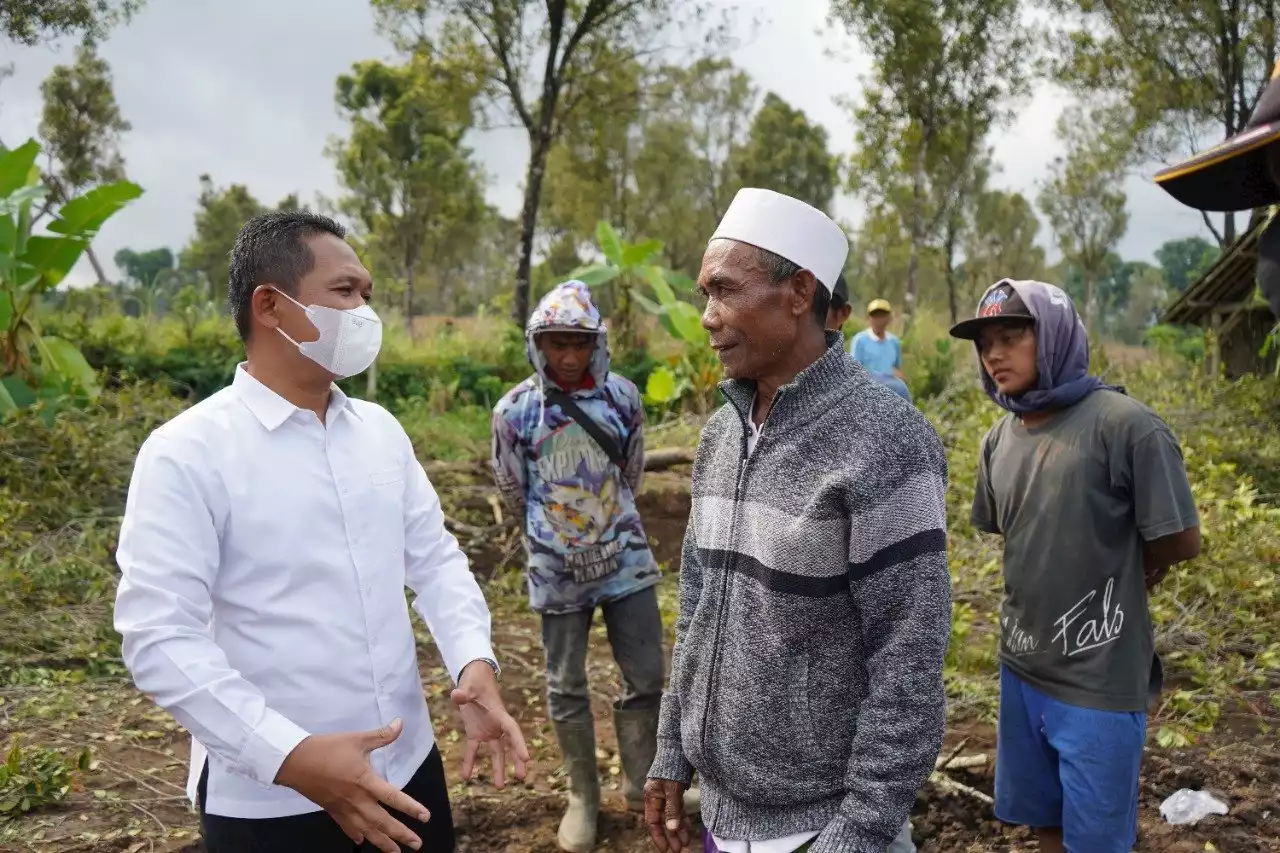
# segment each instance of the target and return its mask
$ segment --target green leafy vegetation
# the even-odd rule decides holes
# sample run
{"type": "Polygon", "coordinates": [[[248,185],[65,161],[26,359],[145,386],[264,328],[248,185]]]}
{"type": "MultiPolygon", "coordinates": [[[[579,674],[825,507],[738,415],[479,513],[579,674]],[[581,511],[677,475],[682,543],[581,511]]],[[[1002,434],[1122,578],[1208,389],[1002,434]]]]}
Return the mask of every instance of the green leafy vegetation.
{"type": "Polygon", "coordinates": [[[122,181],[100,186],[76,198],[59,193],[64,200],[55,212],[45,201],[49,191],[35,162],[41,147],[33,139],[11,151],[0,146],[0,415],[44,401],[47,412],[66,397],[91,398],[99,391],[95,375],[76,346],[62,336],[43,334],[34,310],[40,297],[59,285],[86,250],[101,226],[125,205],[142,194],[138,186],[122,181]],[[44,211],[52,214],[43,234],[34,232],[35,226],[44,211]]]}
{"type": "Polygon", "coordinates": [[[90,753],[84,749],[71,763],[60,751],[38,747],[23,747],[15,737],[0,768],[0,822],[64,799],[74,783],[76,771],[88,771],[91,761],[90,753]]]}
{"type": "MultiPolygon", "coordinates": [[[[314,202],[350,226],[349,241],[373,276],[385,340],[375,369],[340,383],[345,392],[383,404],[402,422],[440,494],[449,526],[472,558],[501,631],[529,628],[516,523],[502,514],[487,469],[492,405],[530,372],[522,327],[533,299],[572,276],[586,280],[609,324],[613,367],[643,390],[649,448],[692,448],[719,398],[720,363],[708,346],[693,283],[708,236],[740,187],[772,187],[830,212],[844,190],[864,207],[846,266],[857,332],[868,300],[886,297],[899,312],[907,385],[947,446],[949,535],[955,604],[945,672],[953,719],[995,718],[1001,543],[968,523],[980,437],[1001,414],[977,386],[971,349],[945,333],[998,278],[1036,278],[1063,286],[1090,321],[1096,369],[1165,416],[1180,439],[1203,522],[1204,553],[1174,570],[1150,598],[1167,685],[1151,729],[1153,744],[1168,755],[1205,743],[1272,737],[1280,718],[1280,374],[1228,382],[1215,374],[1215,335],[1159,324],[1162,310],[1216,262],[1238,232],[1236,215],[1204,218],[1214,241],[1177,234],[1144,260],[1119,255],[1130,220],[1122,179],[1135,163],[1180,156],[1185,139],[1236,134],[1253,113],[1277,55],[1273,7],[1259,1],[1188,4],[1070,0],[828,0],[828,13],[870,63],[858,93],[843,102],[855,125],[844,142],[724,55],[737,27],[700,0],[528,4],[511,0],[371,0],[376,26],[393,48],[387,57],[356,62],[329,87],[345,130],[326,145],[341,192],[314,202]],[[1015,121],[1027,92],[1047,78],[1076,96],[1059,124],[1066,147],[1031,194],[1000,188],[992,135],[1015,121]],[[472,139],[503,124],[521,129],[529,144],[519,213],[501,214],[472,139]]],[[[98,42],[144,4],[135,0],[0,3],[0,35],[29,45],[69,34],[87,37],[44,81],[39,139],[0,153],[0,688],[0,717],[16,733],[0,767],[0,847],[140,851],[190,839],[174,721],[131,688],[111,621],[120,519],[137,448],[153,428],[228,384],[244,354],[221,297],[236,234],[251,215],[303,207],[297,193],[271,203],[231,176],[200,176],[186,245],[120,247],[114,277],[94,253],[94,238],[107,220],[142,192],[127,180],[122,145],[129,130],[98,42]],[[116,766],[85,800],[114,815],[100,827],[85,809],[50,833],[97,770],[82,745],[91,741],[103,767],[122,738],[157,767],[116,766]],[[80,257],[92,268],[92,286],[68,286],[80,257]]],[[[678,543],[688,503],[687,468],[646,476],[645,523],[659,546],[678,543]]],[[[535,635],[504,644],[528,707],[541,705],[535,635]]],[[[666,627],[674,626],[678,567],[670,564],[659,594],[666,627]]],[[[447,674],[427,688],[440,699],[447,674]]],[[[1280,345],[1278,325],[1263,356],[1280,345]]]]}

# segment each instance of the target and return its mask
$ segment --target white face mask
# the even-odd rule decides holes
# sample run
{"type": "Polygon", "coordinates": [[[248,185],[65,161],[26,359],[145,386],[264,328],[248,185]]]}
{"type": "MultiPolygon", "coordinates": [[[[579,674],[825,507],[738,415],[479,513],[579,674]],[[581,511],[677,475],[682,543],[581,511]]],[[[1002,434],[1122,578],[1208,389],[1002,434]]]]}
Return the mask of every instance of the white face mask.
{"type": "Polygon", "coordinates": [[[275,291],[303,309],[319,333],[318,340],[299,343],[277,326],[277,331],[298,348],[300,352],[339,378],[348,378],[364,371],[376,360],[382,341],[382,324],[375,311],[367,304],[351,310],[344,310],[318,305],[305,306],[283,292],[275,291]]]}

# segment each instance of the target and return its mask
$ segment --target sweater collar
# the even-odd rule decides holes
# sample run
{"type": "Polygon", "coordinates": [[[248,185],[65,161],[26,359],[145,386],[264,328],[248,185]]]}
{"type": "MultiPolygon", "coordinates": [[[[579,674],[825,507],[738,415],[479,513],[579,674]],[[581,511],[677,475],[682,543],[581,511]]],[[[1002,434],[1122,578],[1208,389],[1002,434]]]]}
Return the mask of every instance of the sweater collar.
{"type": "MultiPolygon", "coordinates": [[[[848,384],[855,380],[861,368],[845,353],[843,333],[830,331],[825,334],[827,348],[825,353],[802,371],[791,382],[779,387],[767,420],[772,430],[784,429],[807,422],[830,407],[828,400],[833,396],[848,393],[848,384]]],[[[725,380],[719,384],[720,390],[737,411],[745,426],[749,420],[756,391],[756,380],[725,380]]]]}

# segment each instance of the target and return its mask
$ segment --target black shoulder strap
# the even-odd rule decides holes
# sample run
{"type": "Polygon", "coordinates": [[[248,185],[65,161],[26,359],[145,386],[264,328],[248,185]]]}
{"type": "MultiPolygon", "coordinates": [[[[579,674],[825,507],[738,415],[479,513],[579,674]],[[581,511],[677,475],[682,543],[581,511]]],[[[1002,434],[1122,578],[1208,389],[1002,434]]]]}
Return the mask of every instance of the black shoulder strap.
{"type": "Polygon", "coordinates": [[[546,401],[559,406],[565,413],[583,427],[619,469],[625,471],[626,461],[621,449],[596,421],[586,414],[569,395],[557,388],[548,388],[545,392],[546,401]]]}

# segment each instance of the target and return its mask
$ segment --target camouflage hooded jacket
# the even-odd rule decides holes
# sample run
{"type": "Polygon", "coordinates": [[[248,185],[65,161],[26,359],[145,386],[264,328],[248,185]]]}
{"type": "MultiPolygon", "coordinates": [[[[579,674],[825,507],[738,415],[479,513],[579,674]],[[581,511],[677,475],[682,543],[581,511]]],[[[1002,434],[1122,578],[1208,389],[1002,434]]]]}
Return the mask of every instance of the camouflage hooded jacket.
{"type": "Polygon", "coordinates": [[[523,519],[531,606],[540,613],[559,614],[579,611],[632,594],[658,582],[660,574],[645,535],[635,500],[641,483],[644,457],[643,406],[635,384],[611,371],[606,329],[584,283],[572,281],[559,285],[540,301],[526,327],[526,349],[535,373],[507,393],[494,408],[492,458],[495,479],[507,507],[523,519]],[[540,333],[555,330],[591,332],[598,336],[589,369],[590,387],[572,392],[573,400],[622,447],[627,469],[621,472],[585,429],[544,396],[547,385],[554,385],[534,338],[540,333]]]}

